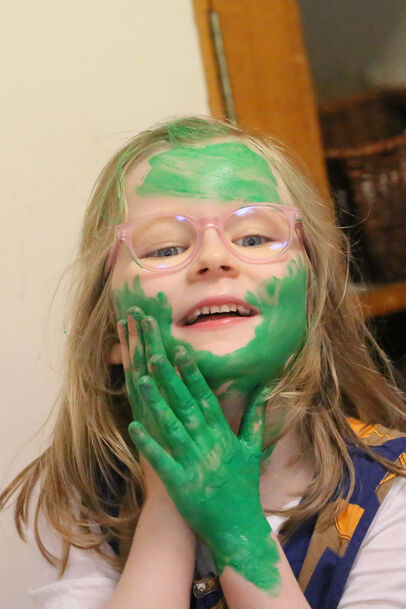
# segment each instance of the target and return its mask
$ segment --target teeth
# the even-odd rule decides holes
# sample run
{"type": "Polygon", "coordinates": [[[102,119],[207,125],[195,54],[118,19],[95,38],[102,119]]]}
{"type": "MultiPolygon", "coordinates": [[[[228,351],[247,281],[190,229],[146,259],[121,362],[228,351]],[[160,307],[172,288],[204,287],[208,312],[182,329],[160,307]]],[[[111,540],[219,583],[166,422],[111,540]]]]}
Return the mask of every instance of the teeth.
{"type": "Polygon", "coordinates": [[[185,324],[188,325],[192,323],[200,316],[201,312],[201,310],[200,309],[196,309],[192,314],[185,319],[185,324]]]}
{"type": "Polygon", "coordinates": [[[243,315],[248,315],[250,314],[250,310],[247,308],[243,306],[239,305],[238,307],[238,311],[243,315]]]}
{"type": "Polygon", "coordinates": [[[185,324],[189,325],[198,319],[199,316],[203,315],[207,315],[216,313],[239,312],[243,316],[249,316],[251,313],[250,309],[241,305],[237,305],[234,303],[230,303],[219,306],[215,305],[205,306],[201,309],[197,309],[190,315],[185,319],[185,324]]]}

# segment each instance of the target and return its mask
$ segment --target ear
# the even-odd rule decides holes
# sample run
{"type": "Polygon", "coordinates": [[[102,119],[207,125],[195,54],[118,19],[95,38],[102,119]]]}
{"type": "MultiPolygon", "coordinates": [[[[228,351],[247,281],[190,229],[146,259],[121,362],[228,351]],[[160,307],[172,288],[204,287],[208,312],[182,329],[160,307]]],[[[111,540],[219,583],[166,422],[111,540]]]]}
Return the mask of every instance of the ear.
{"type": "Polygon", "coordinates": [[[121,348],[120,343],[114,343],[109,353],[109,364],[122,364],[122,359],[121,348]]]}

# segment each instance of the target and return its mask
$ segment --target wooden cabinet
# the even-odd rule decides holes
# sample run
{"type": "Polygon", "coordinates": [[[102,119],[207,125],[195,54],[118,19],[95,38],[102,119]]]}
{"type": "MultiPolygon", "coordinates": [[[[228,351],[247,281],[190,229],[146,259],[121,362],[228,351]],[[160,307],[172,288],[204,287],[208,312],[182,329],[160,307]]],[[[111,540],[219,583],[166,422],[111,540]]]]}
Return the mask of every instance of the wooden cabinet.
{"type": "Polygon", "coordinates": [[[242,128],[257,128],[280,139],[304,161],[312,177],[323,192],[327,193],[327,181],[317,115],[296,1],[292,0],[194,0],[196,20],[199,34],[207,84],[210,110],[214,117],[236,120],[242,128]]]}
{"type": "MultiPolygon", "coordinates": [[[[296,0],[194,0],[194,8],[206,78],[210,111],[217,118],[226,118],[236,121],[243,128],[257,128],[281,140],[291,150],[295,159],[302,159],[310,176],[328,200],[328,185],[321,141],[316,102],[314,97],[296,0]]],[[[357,291],[366,316],[374,316],[406,308],[406,281],[400,283],[357,291]]]]}
{"type": "Polygon", "coordinates": [[[361,303],[366,318],[382,316],[402,310],[406,310],[406,281],[400,281],[395,283],[387,284],[380,286],[371,286],[367,287],[362,290],[357,290],[359,299],[361,303]]]}

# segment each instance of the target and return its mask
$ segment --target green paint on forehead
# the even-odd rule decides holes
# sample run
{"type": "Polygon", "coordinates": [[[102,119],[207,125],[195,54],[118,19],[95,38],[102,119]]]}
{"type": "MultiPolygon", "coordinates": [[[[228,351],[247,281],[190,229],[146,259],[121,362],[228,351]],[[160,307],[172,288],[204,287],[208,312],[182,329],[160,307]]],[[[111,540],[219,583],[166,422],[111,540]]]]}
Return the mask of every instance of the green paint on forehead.
{"type": "Polygon", "coordinates": [[[214,199],[225,201],[268,202],[279,202],[280,198],[275,177],[268,163],[263,157],[241,142],[230,141],[221,143],[213,143],[199,147],[183,145],[177,145],[151,157],[149,163],[151,167],[142,184],[136,188],[137,194],[144,197],[160,195],[195,198],[214,199]]]}
{"type": "Polygon", "coordinates": [[[259,285],[255,293],[247,292],[244,299],[258,309],[264,319],[255,327],[255,336],[245,346],[225,355],[216,355],[207,350],[194,351],[190,343],[174,338],[171,332],[172,318],[172,308],[165,293],[160,292],[154,297],[147,297],[142,288],[139,276],[135,277],[131,288],[127,282],[121,290],[114,290],[113,295],[118,319],[125,319],[129,308],[136,305],[142,308],[146,314],[154,317],[158,323],[169,360],[174,364],[173,351],[177,345],[182,345],[193,352],[203,374],[214,391],[227,383],[227,388],[220,398],[232,395],[247,395],[263,381],[275,381],[281,374],[288,359],[300,350],[307,334],[306,307],[307,271],[301,259],[292,259],[288,265],[287,274],[284,278],[272,277],[259,285]]]}

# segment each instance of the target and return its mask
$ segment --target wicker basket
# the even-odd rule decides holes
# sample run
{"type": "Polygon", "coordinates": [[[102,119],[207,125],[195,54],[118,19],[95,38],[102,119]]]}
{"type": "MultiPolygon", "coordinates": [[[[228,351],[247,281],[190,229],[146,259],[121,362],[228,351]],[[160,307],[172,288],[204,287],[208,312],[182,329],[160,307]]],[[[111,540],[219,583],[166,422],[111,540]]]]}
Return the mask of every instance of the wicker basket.
{"type": "Polygon", "coordinates": [[[355,256],[360,258],[363,278],[375,282],[395,281],[406,277],[406,88],[375,90],[322,106],[320,110],[320,118],[330,183],[335,195],[340,223],[348,228],[355,256]]]}

